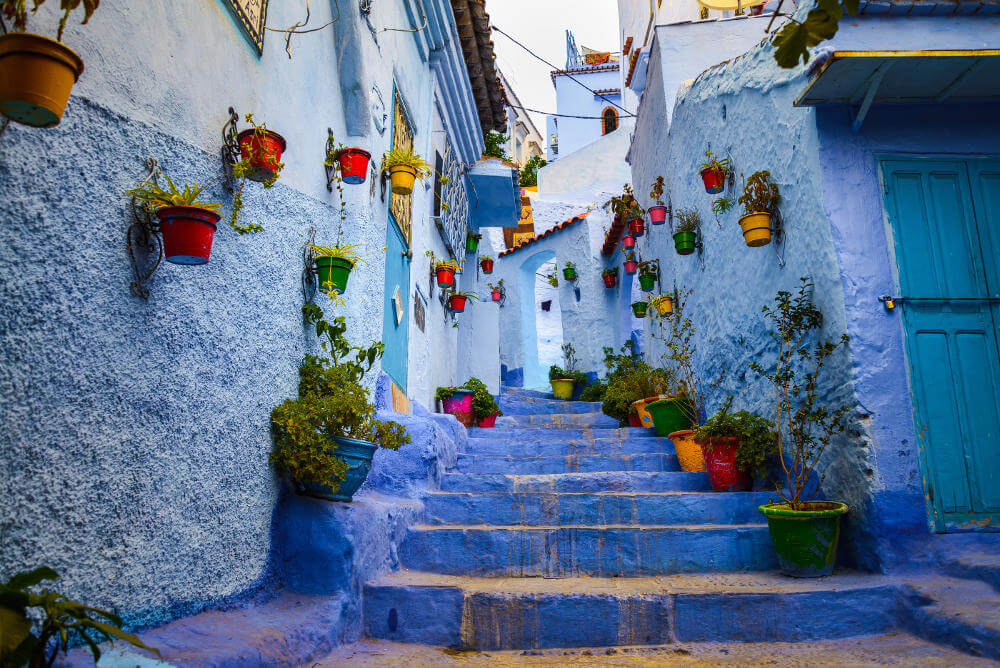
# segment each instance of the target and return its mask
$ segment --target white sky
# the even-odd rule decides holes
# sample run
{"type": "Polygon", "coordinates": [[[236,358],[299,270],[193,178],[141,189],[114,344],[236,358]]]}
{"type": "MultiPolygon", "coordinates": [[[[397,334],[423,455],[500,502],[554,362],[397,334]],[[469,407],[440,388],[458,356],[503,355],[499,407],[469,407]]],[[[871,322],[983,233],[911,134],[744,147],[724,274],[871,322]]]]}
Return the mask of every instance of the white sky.
{"type": "MultiPolygon", "coordinates": [[[[617,51],[621,46],[617,44],[619,35],[617,0],[487,0],[485,7],[492,24],[510,34],[540,56],[561,68],[566,65],[565,30],[573,31],[578,46],[585,46],[598,50],[617,51]]],[[[551,68],[535,58],[504,35],[494,32],[493,39],[497,62],[524,106],[555,113],[555,93],[549,74],[551,68]]],[[[542,136],[546,140],[545,116],[540,114],[530,114],[542,136]]]]}

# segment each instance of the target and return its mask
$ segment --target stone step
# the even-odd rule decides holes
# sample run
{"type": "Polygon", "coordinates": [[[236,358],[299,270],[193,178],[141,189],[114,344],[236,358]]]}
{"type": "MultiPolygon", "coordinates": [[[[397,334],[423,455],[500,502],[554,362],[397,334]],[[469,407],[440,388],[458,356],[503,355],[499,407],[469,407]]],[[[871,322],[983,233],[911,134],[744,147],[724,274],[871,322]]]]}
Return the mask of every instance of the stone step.
{"type": "Polygon", "coordinates": [[[716,493],[694,492],[640,493],[632,492],[588,493],[464,493],[436,492],[425,498],[427,522],[433,524],[536,525],[607,525],[748,524],[762,521],[757,507],[773,499],[774,494],[759,492],[728,492],[716,493]]]}
{"type": "Polygon", "coordinates": [[[882,575],[838,574],[827,578],[795,580],[768,573],[740,574],[701,574],[640,578],[509,578],[501,580],[402,571],[379,578],[365,585],[364,625],[367,637],[410,643],[424,643],[466,650],[534,649],[663,644],[670,642],[790,642],[886,633],[895,630],[899,583],[882,575]]]}
{"type": "Polygon", "coordinates": [[[574,414],[591,413],[601,411],[601,403],[556,400],[551,398],[547,399],[523,400],[513,400],[501,397],[497,404],[506,416],[523,415],[574,414]]]}
{"type": "Polygon", "coordinates": [[[500,425],[494,428],[482,428],[474,427],[467,430],[470,438],[481,437],[517,441],[529,439],[544,440],[586,439],[597,438],[659,438],[654,429],[636,428],[576,428],[570,427],[548,428],[536,425],[529,425],[508,428],[500,425]]]}
{"type": "Polygon", "coordinates": [[[587,412],[589,413],[541,414],[513,414],[507,417],[505,424],[516,426],[538,426],[551,429],[558,429],[562,427],[576,428],[581,427],[618,429],[620,425],[617,419],[611,417],[601,412],[587,412]]]}
{"type": "Polygon", "coordinates": [[[467,454],[563,455],[598,454],[626,454],[655,453],[672,455],[676,453],[674,444],[668,438],[632,437],[607,437],[554,439],[546,438],[513,439],[507,438],[495,438],[477,435],[469,438],[466,450],[467,454]]]}
{"type": "Polygon", "coordinates": [[[623,472],[570,473],[535,475],[445,473],[441,481],[441,490],[447,492],[566,492],[570,493],[619,491],[630,492],[709,491],[711,487],[706,473],[629,471],[623,472]]]}
{"type": "Polygon", "coordinates": [[[645,526],[606,525],[586,526],[526,526],[436,525],[423,524],[411,527],[399,550],[401,565],[407,569],[455,575],[568,577],[573,576],[613,577],[702,572],[759,571],[776,568],[776,560],[766,524],[645,526]]]}
{"type": "Polygon", "coordinates": [[[942,563],[942,569],[949,574],[959,578],[985,581],[1000,593],[1000,554],[978,551],[970,551],[966,553],[953,556],[942,563]]]}
{"type": "Polygon", "coordinates": [[[576,472],[622,471],[679,471],[679,463],[676,455],[659,453],[575,455],[487,455],[462,453],[458,455],[455,472],[472,474],[487,473],[526,474],[550,474],[576,472]]]}
{"type": "Polygon", "coordinates": [[[911,630],[916,634],[933,642],[950,645],[961,651],[980,656],[1000,658],[1000,595],[987,582],[954,578],[926,574],[922,577],[909,580],[915,594],[915,601],[909,612],[911,630]]]}

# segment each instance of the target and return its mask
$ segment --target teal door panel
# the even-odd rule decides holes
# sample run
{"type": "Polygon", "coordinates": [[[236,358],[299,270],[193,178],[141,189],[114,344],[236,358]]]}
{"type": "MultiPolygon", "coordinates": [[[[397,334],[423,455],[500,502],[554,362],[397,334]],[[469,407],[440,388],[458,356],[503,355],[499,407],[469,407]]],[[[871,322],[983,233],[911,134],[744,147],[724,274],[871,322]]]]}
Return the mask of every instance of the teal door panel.
{"type": "Polygon", "coordinates": [[[382,340],[385,346],[385,350],[382,360],[382,368],[405,394],[407,387],[409,283],[410,279],[409,262],[405,240],[397,225],[390,215],[386,237],[383,335],[382,340]]]}
{"type": "Polygon", "coordinates": [[[892,226],[902,296],[918,300],[900,300],[921,457],[938,531],[1000,524],[1000,392],[1000,356],[997,339],[997,308],[989,299],[997,295],[997,221],[1000,214],[1000,170],[987,170],[993,160],[883,160],[886,206],[892,226]]]}

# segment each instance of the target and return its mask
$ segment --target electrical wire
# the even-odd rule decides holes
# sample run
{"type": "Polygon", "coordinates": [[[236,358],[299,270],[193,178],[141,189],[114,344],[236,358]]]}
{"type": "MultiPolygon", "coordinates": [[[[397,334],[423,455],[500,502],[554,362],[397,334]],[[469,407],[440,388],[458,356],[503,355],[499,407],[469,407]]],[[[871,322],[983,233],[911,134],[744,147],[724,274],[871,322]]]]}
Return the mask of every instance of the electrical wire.
{"type": "Polygon", "coordinates": [[[512,105],[508,103],[507,106],[511,108],[532,112],[549,116],[564,117],[577,119],[598,120],[603,120],[604,116],[588,116],[565,114],[551,112],[547,112],[539,110],[516,105],[512,105]]]}
{"type": "MultiPolygon", "coordinates": [[[[534,57],[547,65],[557,71],[562,71],[562,69],[543,58],[512,36],[496,26],[491,24],[491,30],[499,33],[511,40],[534,57]]],[[[567,72],[566,76],[584,88],[613,106],[623,111],[629,117],[635,117],[635,114],[590,88],[567,72]]],[[[545,112],[536,112],[540,114],[545,112]]]]}

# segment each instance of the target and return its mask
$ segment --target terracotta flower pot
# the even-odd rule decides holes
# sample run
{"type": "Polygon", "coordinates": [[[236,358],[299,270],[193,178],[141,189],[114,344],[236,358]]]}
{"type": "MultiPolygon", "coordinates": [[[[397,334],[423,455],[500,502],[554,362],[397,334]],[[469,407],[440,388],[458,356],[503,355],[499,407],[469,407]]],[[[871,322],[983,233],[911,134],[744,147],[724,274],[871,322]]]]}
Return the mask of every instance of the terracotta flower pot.
{"type": "Polygon", "coordinates": [[[642,399],[635,401],[631,405],[637,418],[637,422],[636,427],[654,428],[653,418],[647,408],[648,404],[659,400],[661,397],[657,396],[642,399]]]}
{"type": "Polygon", "coordinates": [[[337,155],[340,165],[342,179],[346,183],[354,185],[360,184],[364,182],[366,178],[371,155],[369,152],[359,148],[348,148],[339,152],[337,155]]]}
{"type": "Polygon", "coordinates": [[[726,175],[725,170],[708,168],[701,171],[700,174],[703,180],[706,193],[711,194],[717,194],[724,190],[726,175]]]}
{"type": "Polygon", "coordinates": [[[737,466],[736,457],[739,446],[739,439],[734,437],[719,437],[697,441],[704,453],[706,466],[713,491],[746,491],[752,488],[752,478],[737,466]]]}
{"type": "Polygon", "coordinates": [[[661,225],[665,223],[666,219],[667,207],[662,205],[655,205],[650,207],[648,211],[652,225],[661,225]]]}
{"type": "Polygon", "coordinates": [[[455,271],[452,267],[442,266],[435,267],[437,282],[440,287],[446,287],[454,285],[455,271]]]}
{"type": "Polygon", "coordinates": [[[286,147],[286,143],[283,137],[277,133],[266,129],[259,135],[256,130],[251,128],[240,132],[237,138],[240,147],[241,159],[249,162],[252,169],[246,177],[253,181],[262,182],[273,180],[280,167],[282,154],[286,147]]]}
{"type": "Polygon", "coordinates": [[[199,207],[178,206],[161,208],[157,211],[163,240],[164,257],[168,262],[185,265],[201,265],[209,261],[216,225],[221,216],[213,211],[199,207]]]}
{"type": "Polygon", "coordinates": [[[83,61],[75,52],[59,42],[39,35],[24,33],[8,33],[0,37],[0,112],[12,120],[32,127],[51,127],[57,125],[60,121],[75,83],[84,69],[83,61]]]}
{"type": "Polygon", "coordinates": [[[484,274],[492,274],[494,266],[494,261],[491,259],[483,259],[480,263],[481,268],[484,274]]]}
{"type": "Polygon", "coordinates": [[[416,169],[407,165],[397,165],[389,168],[391,183],[391,189],[392,193],[400,195],[407,195],[411,194],[413,189],[416,175],[416,169]]]}
{"type": "Polygon", "coordinates": [[[764,212],[756,212],[742,216],[739,221],[747,247],[758,247],[770,244],[771,236],[770,222],[771,218],[770,213],[764,212]]]}
{"type": "Polygon", "coordinates": [[[482,418],[478,420],[477,426],[481,428],[494,428],[498,413],[494,412],[492,415],[482,418]]]}

